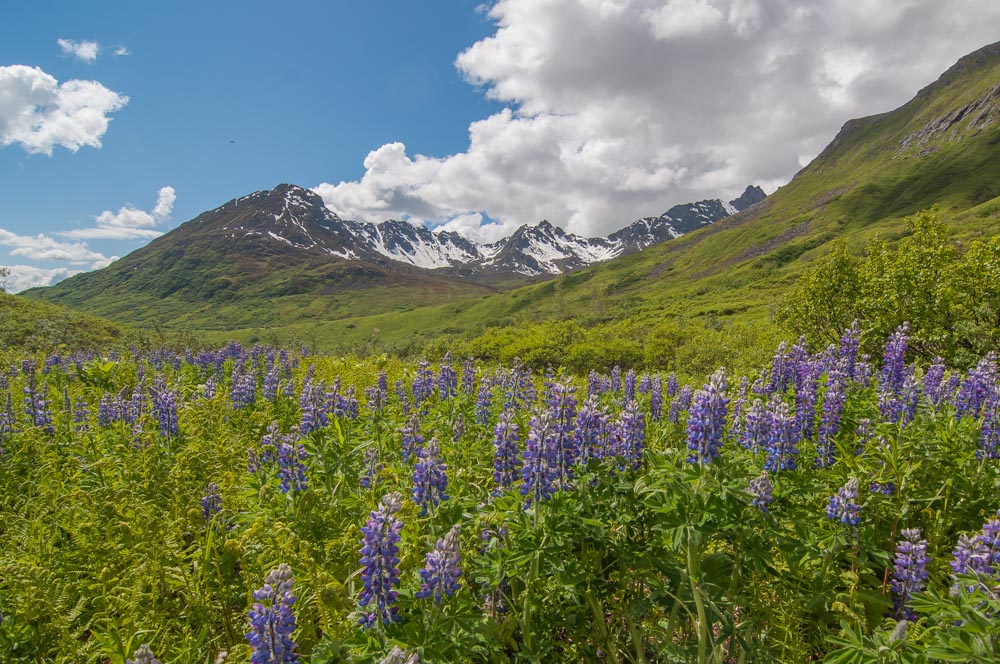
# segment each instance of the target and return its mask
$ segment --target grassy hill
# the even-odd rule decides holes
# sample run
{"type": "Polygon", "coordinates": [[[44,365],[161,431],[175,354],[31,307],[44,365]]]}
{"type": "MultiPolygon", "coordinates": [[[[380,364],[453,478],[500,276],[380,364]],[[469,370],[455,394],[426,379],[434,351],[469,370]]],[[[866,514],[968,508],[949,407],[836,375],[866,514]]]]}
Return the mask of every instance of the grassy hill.
{"type": "Polygon", "coordinates": [[[521,328],[547,321],[570,321],[593,334],[640,333],[660,327],[667,321],[690,327],[757,329],[770,325],[774,309],[801,272],[840,238],[857,250],[875,236],[891,240],[903,237],[905,216],[936,205],[953,233],[962,238],[995,233],[1000,225],[1000,43],[966,56],[902,107],[891,112],[848,122],[828,147],[787,185],[751,209],[697,232],[629,256],[552,280],[501,294],[463,299],[406,313],[389,313],[329,322],[321,326],[250,327],[227,333],[244,339],[305,340],[331,350],[364,349],[423,350],[457,340],[486,342],[502,328],[515,325],[521,328]]]}
{"type": "Polygon", "coordinates": [[[0,293],[0,349],[43,353],[106,349],[110,347],[127,345],[150,338],[155,335],[53,304],[33,301],[22,297],[0,293]]]}

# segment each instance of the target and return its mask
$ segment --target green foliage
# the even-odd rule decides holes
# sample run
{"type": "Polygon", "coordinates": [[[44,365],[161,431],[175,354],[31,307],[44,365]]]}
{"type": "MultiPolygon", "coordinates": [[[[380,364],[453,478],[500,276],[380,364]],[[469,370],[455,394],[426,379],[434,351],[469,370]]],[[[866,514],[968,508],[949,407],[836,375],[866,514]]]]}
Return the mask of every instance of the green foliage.
{"type": "MultiPolygon", "coordinates": [[[[285,495],[274,463],[246,464],[262,455],[261,441],[269,426],[296,432],[302,419],[298,390],[310,363],[331,392],[363,394],[382,370],[408,392],[416,367],[388,358],[305,358],[270,401],[261,397],[265,353],[227,360],[218,372],[212,363],[188,364],[163,353],[55,365],[45,373],[4,372],[0,441],[0,662],[122,662],[148,641],[162,661],[211,662],[224,650],[232,661],[246,661],[244,634],[252,592],[275,566],[286,562],[294,572],[298,629],[293,633],[306,662],[377,662],[394,644],[421,655],[421,661],[803,662],[995,661],[1000,643],[995,592],[986,586],[968,595],[951,595],[950,552],[960,534],[975,531],[997,510],[1000,467],[977,457],[982,421],[922,400],[912,423],[877,423],[876,438],[864,444],[854,433],[860,419],[878,419],[878,385],[850,384],[833,467],[815,467],[815,440],[801,440],[798,468],[771,474],[775,497],[765,513],[752,505],[747,483],[761,472],[764,453],[743,447],[730,427],[721,458],[708,466],[688,463],[686,412],[675,422],[650,412],[650,393],[637,393],[645,425],[645,450],[635,466],[609,452],[576,465],[572,479],[549,500],[526,507],[518,490],[493,491],[493,427],[504,408],[517,420],[522,447],[537,405],[505,406],[499,386],[487,420],[478,415],[475,391],[444,398],[438,393],[415,409],[424,437],[438,439],[447,469],[449,498],[424,515],[409,497],[414,465],[402,459],[400,428],[411,418],[396,395],[383,407],[330,415],[326,425],[302,436],[309,489],[285,495]],[[403,493],[399,622],[365,631],[358,626],[360,528],[383,495],[394,490],[403,493]],[[887,583],[897,536],[902,528],[920,528],[929,543],[932,587],[910,604],[920,618],[905,631],[895,629],[887,583]],[[462,589],[440,605],[415,597],[427,551],[455,524],[462,524],[462,589]],[[162,435],[147,404],[133,422],[97,420],[100,401],[143,394],[155,376],[179,396],[179,433],[162,435]],[[824,516],[830,497],[852,477],[862,481],[861,524],[852,528],[824,516]],[[249,368],[259,385],[255,405],[237,410],[229,397],[236,363],[249,368]],[[33,382],[52,410],[52,431],[35,425],[21,408],[23,391],[33,382]],[[205,520],[199,503],[209,483],[219,484],[223,511],[205,520]],[[378,450],[381,469],[362,487],[368,450],[378,450]],[[91,406],[86,427],[74,422],[75,403],[82,400],[91,406]],[[870,482],[895,488],[888,494],[866,488],[870,482]]],[[[687,327],[679,322],[651,331],[659,352],[684,352],[687,327]]],[[[572,347],[586,330],[561,322],[541,335],[572,347]]],[[[622,393],[610,390],[598,398],[613,420],[621,414],[622,393]]],[[[704,347],[719,345],[725,331],[708,329],[704,347]]],[[[629,339],[630,329],[611,328],[603,340],[629,339]]],[[[21,366],[21,357],[6,353],[0,366],[21,366]]],[[[507,375],[480,363],[478,376],[507,375]]],[[[549,345],[539,344],[535,361],[545,361],[549,345]]]]}
{"type": "Polygon", "coordinates": [[[880,239],[869,243],[863,256],[853,256],[844,244],[840,244],[803,276],[787,297],[778,315],[792,333],[806,336],[816,347],[835,342],[854,320],[858,320],[865,334],[866,348],[877,353],[877,343],[905,322],[909,322],[911,351],[928,361],[938,355],[958,365],[967,365],[991,350],[1000,349],[1000,238],[974,240],[964,251],[947,236],[947,228],[935,211],[921,213],[907,220],[908,235],[893,248],[880,239]]]}

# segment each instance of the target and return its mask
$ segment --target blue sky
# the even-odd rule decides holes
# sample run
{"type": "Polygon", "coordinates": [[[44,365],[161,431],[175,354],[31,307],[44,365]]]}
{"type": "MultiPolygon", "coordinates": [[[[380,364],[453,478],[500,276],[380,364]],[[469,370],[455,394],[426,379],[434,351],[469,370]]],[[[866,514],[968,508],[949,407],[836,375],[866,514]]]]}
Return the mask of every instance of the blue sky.
{"type": "Polygon", "coordinates": [[[676,203],[737,193],[752,182],[772,191],[823,148],[844,120],[897,107],[965,53],[1000,38],[1000,2],[863,0],[512,0],[483,5],[460,0],[264,3],[266,2],[19,2],[0,9],[0,265],[13,266],[12,290],[101,266],[161,233],[230,199],[286,181],[317,189],[334,212],[370,222],[392,217],[457,230],[474,239],[488,240],[544,218],[581,235],[603,234],[676,203]]]}

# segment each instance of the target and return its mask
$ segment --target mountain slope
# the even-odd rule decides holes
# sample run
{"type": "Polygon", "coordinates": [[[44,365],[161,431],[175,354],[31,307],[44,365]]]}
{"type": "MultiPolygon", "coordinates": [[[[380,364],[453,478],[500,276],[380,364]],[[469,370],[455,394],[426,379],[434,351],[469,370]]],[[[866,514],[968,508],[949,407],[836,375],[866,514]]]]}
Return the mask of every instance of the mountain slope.
{"type": "Polygon", "coordinates": [[[292,185],[282,185],[272,190],[251,194],[203,214],[101,270],[77,275],[49,288],[28,290],[24,294],[137,325],[200,329],[224,329],[257,324],[276,325],[307,320],[326,320],[373,312],[400,310],[447,301],[461,295],[493,292],[488,288],[441,278],[375,253],[321,204],[317,195],[292,185]],[[371,299],[372,288],[378,289],[378,299],[371,299]]]}
{"type": "MultiPolygon", "coordinates": [[[[231,329],[254,325],[278,326],[297,322],[331,320],[410,309],[449,301],[459,296],[489,293],[614,258],[727,216],[737,209],[716,199],[677,207],[659,217],[638,221],[612,238],[580,238],[545,222],[520,228],[511,236],[490,245],[478,245],[454,233],[436,232],[395,219],[376,224],[339,219],[314,192],[284,183],[271,190],[256,192],[204,213],[100,271],[76,275],[51,288],[26,290],[25,296],[44,299],[133,324],[180,329],[231,329]]],[[[764,195],[750,187],[735,204],[764,195]]]]}
{"type": "MultiPolygon", "coordinates": [[[[468,338],[506,325],[570,319],[585,325],[609,325],[625,319],[646,330],[668,319],[703,319],[715,327],[729,320],[768,326],[774,308],[801,271],[839,239],[858,249],[871,237],[899,238],[904,231],[902,217],[936,204],[954,234],[969,236],[997,233],[1000,228],[1000,42],[966,56],[902,107],[890,112],[847,122],[828,147],[786,186],[742,212],[677,239],[540,284],[484,298],[462,300],[401,315],[372,316],[326,327],[320,339],[330,347],[360,347],[376,338],[389,347],[422,338],[427,343],[441,335],[468,338]]],[[[291,326],[276,333],[293,337],[302,334],[303,326],[291,326]]],[[[251,329],[241,333],[252,336],[262,331],[251,329]]]]}

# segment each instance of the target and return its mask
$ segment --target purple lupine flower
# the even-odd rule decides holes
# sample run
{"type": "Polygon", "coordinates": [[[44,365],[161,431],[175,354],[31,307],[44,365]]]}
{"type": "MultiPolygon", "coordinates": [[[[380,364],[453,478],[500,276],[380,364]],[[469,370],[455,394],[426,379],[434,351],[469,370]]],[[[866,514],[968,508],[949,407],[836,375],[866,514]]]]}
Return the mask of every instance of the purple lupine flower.
{"type": "Polygon", "coordinates": [[[753,497],[751,502],[753,506],[758,508],[762,512],[766,513],[768,510],[768,506],[773,500],[773,486],[770,480],[767,470],[763,470],[761,475],[749,481],[748,493],[753,497]]]}
{"type": "Polygon", "coordinates": [[[218,385],[218,381],[214,376],[210,376],[203,385],[202,392],[202,397],[209,400],[214,399],[218,385]]]}
{"type": "Polygon", "coordinates": [[[159,375],[154,381],[152,393],[152,414],[157,419],[161,435],[169,438],[177,435],[179,430],[177,398],[176,394],[166,388],[164,379],[159,375]]]}
{"type": "Polygon", "coordinates": [[[402,438],[401,450],[403,461],[407,463],[412,455],[418,453],[423,446],[425,440],[420,431],[420,422],[417,413],[414,413],[407,424],[400,431],[402,438]]]}
{"type": "Polygon", "coordinates": [[[521,471],[522,483],[520,491],[525,498],[525,507],[550,497],[556,489],[555,481],[558,473],[549,442],[552,425],[548,411],[542,411],[531,418],[523,458],[523,465],[521,471]]]}
{"type": "Polygon", "coordinates": [[[744,448],[756,453],[759,448],[765,445],[770,426],[770,415],[768,409],[760,399],[755,399],[745,415],[741,434],[739,441],[744,448]]]}
{"type": "Polygon", "coordinates": [[[945,398],[944,390],[947,386],[944,377],[946,367],[943,358],[939,357],[935,357],[925,373],[923,379],[923,391],[928,401],[935,410],[944,402],[945,398]]]}
{"type": "Polygon", "coordinates": [[[274,402],[277,397],[280,377],[277,365],[272,365],[268,370],[265,375],[262,386],[262,397],[269,402],[274,402]]]}
{"type": "Polygon", "coordinates": [[[219,492],[220,490],[218,483],[213,482],[208,484],[205,495],[201,499],[201,503],[204,519],[207,523],[216,514],[220,513],[222,508],[222,498],[219,492]]]}
{"type": "Polygon", "coordinates": [[[507,376],[507,391],[505,397],[505,409],[518,409],[533,402],[536,397],[535,386],[530,371],[524,366],[519,358],[515,357],[507,376]]]}
{"type": "Polygon", "coordinates": [[[239,372],[234,368],[230,392],[230,396],[233,408],[239,410],[253,406],[256,396],[256,380],[253,371],[239,372]]]}
{"type": "Polygon", "coordinates": [[[678,392],[678,382],[676,373],[672,372],[667,376],[666,389],[663,396],[673,398],[678,392]]]}
{"type": "Polygon", "coordinates": [[[891,586],[894,597],[894,605],[897,618],[913,621],[916,617],[915,613],[906,606],[913,593],[919,592],[924,589],[928,577],[927,564],[929,560],[927,553],[927,541],[921,538],[921,532],[919,528],[901,530],[896,549],[893,577],[891,586]]]}
{"type": "Polygon", "coordinates": [[[795,386],[795,418],[799,439],[805,439],[813,437],[815,426],[815,413],[818,396],[818,375],[816,371],[816,365],[806,358],[796,363],[795,386]]]}
{"type": "Polygon", "coordinates": [[[849,380],[855,378],[855,366],[858,359],[858,353],[860,346],[860,327],[856,318],[847,330],[844,331],[840,341],[838,356],[841,366],[843,372],[849,380]]]}
{"type": "Polygon", "coordinates": [[[745,418],[744,410],[745,410],[748,397],[749,385],[749,379],[744,376],[741,380],[736,396],[732,402],[732,411],[731,422],[728,432],[728,438],[735,440],[742,440],[744,436],[745,418]]]}
{"type": "Polygon", "coordinates": [[[132,658],[126,660],[126,664],[161,664],[160,660],[157,659],[148,644],[141,644],[136,650],[132,658]]]}
{"type": "Polygon", "coordinates": [[[575,437],[576,401],[575,390],[571,384],[554,382],[551,386],[548,397],[550,429],[547,443],[551,448],[551,454],[560,487],[564,487],[572,479],[573,467],[576,463],[577,453],[575,437]]]}
{"type": "Polygon", "coordinates": [[[629,369],[625,376],[624,389],[624,397],[626,402],[631,401],[635,399],[636,385],[636,375],[634,369],[629,369]]]}
{"type": "Polygon", "coordinates": [[[362,542],[360,563],[363,567],[361,574],[363,589],[359,597],[359,607],[366,608],[359,620],[362,627],[369,628],[380,621],[386,625],[400,620],[395,604],[399,594],[395,589],[399,583],[399,543],[403,523],[394,514],[400,510],[402,502],[400,494],[396,492],[383,496],[379,508],[371,512],[362,531],[362,542]]]}
{"type": "Polygon", "coordinates": [[[483,375],[479,382],[476,405],[476,420],[479,424],[484,425],[488,424],[491,414],[493,391],[493,381],[490,376],[483,375]]]}
{"type": "Polygon", "coordinates": [[[364,488],[370,488],[374,480],[378,473],[384,466],[379,463],[379,453],[376,448],[371,447],[366,450],[364,462],[365,464],[365,472],[359,481],[359,485],[364,488]]]}
{"type": "Polygon", "coordinates": [[[658,420],[662,417],[663,399],[664,395],[663,390],[663,383],[661,375],[656,375],[652,380],[650,392],[650,415],[653,420],[658,420]]]}
{"type": "Polygon", "coordinates": [[[297,647],[291,636],[297,626],[292,607],[297,598],[292,594],[293,577],[290,567],[283,562],[268,574],[263,586],[253,592],[254,603],[248,613],[250,621],[250,630],[246,635],[246,639],[253,651],[250,660],[251,664],[288,664],[300,661],[295,651],[297,647]]]}
{"type": "MultiPolygon", "coordinates": [[[[971,592],[978,586],[996,595],[1000,578],[1000,509],[994,518],[988,519],[980,532],[973,536],[962,534],[953,552],[954,558],[951,564],[954,576],[965,575],[977,577],[978,583],[965,588],[966,592],[971,592]]],[[[958,579],[956,578],[954,588],[959,587],[958,579]]]]}
{"type": "Polygon", "coordinates": [[[439,367],[438,386],[439,397],[442,401],[457,395],[458,389],[458,385],[457,374],[452,366],[450,353],[446,353],[439,367]]]}
{"type": "Polygon", "coordinates": [[[616,393],[622,389],[622,383],[621,370],[619,366],[615,364],[610,374],[610,381],[609,390],[616,393]]]}
{"type": "Polygon", "coordinates": [[[767,425],[764,443],[767,454],[765,469],[771,472],[778,472],[784,470],[793,470],[797,467],[798,447],[798,429],[795,424],[795,419],[787,404],[782,401],[779,394],[775,394],[770,402],[766,419],[767,425]]]}
{"type": "Polygon", "coordinates": [[[578,459],[585,463],[590,459],[600,459],[609,455],[609,430],[608,415],[601,406],[596,395],[591,395],[583,403],[576,417],[575,445],[578,452],[578,459]]]}
{"type": "Polygon", "coordinates": [[[685,411],[690,408],[693,396],[693,391],[689,386],[685,385],[680,389],[672,400],[668,418],[671,423],[677,423],[680,418],[680,413],[685,411]]]}
{"type": "Polygon", "coordinates": [[[87,430],[89,426],[89,421],[90,413],[88,404],[86,400],[82,398],[79,398],[75,401],[73,413],[73,419],[76,431],[78,432],[87,430]]]}
{"type": "Polygon", "coordinates": [[[895,490],[895,483],[890,481],[882,483],[875,481],[871,481],[869,484],[869,493],[876,493],[888,496],[894,495],[895,490]]]}
{"type": "Polygon", "coordinates": [[[719,448],[721,447],[729,401],[724,394],[728,387],[724,370],[720,369],[714,373],[707,384],[695,394],[687,424],[687,446],[690,451],[687,461],[693,464],[707,464],[712,462],[720,455],[719,448]]]}
{"type": "Polygon", "coordinates": [[[984,414],[980,429],[979,447],[976,452],[977,458],[981,460],[994,459],[1000,459],[1000,389],[994,389],[983,410],[984,414]]]}
{"type": "Polygon", "coordinates": [[[424,568],[419,571],[422,581],[420,590],[414,596],[419,599],[433,597],[435,603],[440,604],[444,596],[451,598],[460,587],[461,568],[460,535],[461,528],[460,524],[455,524],[444,538],[438,538],[434,549],[427,554],[424,568]]]}
{"type": "Polygon", "coordinates": [[[429,364],[426,360],[421,360],[418,364],[417,371],[412,383],[413,406],[418,407],[433,394],[434,386],[434,376],[429,364]]]}
{"type": "Polygon", "coordinates": [[[899,421],[901,426],[905,426],[915,418],[918,404],[922,392],[921,385],[912,371],[905,379],[899,398],[900,416],[899,421]]]}
{"type": "Polygon", "coordinates": [[[29,379],[29,384],[23,388],[24,396],[25,413],[29,418],[33,426],[40,428],[49,433],[54,433],[53,422],[48,400],[45,397],[41,389],[34,386],[34,381],[29,379]]]}
{"type": "Polygon", "coordinates": [[[109,426],[111,423],[120,419],[121,404],[118,398],[104,394],[99,401],[98,414],[98,425],[102,427],[109,426]]]}
{"type": "Polygon", "coordinates": [[[855,433],[857,440],[857,444],[856,455],[860,455],[866,449],[868,445],[874,437],[874,427],[870,418],[863,418],[858,420],[857,426],[855,433]]]}
{"type": "Polygon", "coordinates": [[[772,367],[770,377],[770,382],[768,389],[768,393],[784,392],[793,381],[796,369],[795,364],[788,350],[786,342],[782,341],[779,345],[772,360],[772,367]]]}
{"type": "Polygon", "coordinates": [[[643,452],[645,448],[645,420],[639,409],[637,402],[633,400],[626,403],[613,427],[612,434],[615,440],[616,452],[622,459],[625,465],[637,470],[640,466],[643,452]]]}
{"type": "Polygon", "coordinates": [[[412,495],[415,502],[421,506],[421,516],[426,515],[429,507],[435,507],[441,502],[448,499],[447,490],[447,466],[441,458],[439,445],[436,438],[432,438],[430,442],[418,450],[417,455],[418,459],[414,466],[412,495]]]}
{"type": "Polygon", "coordinates": [[[898,394],[902,391],[903,383],[907,374],[907,368],[904,357],[907,349],[909,337],[909,324],[904,322],[888,339],[885,348],[883,365],[880,377],[880,383],[882,388],[893,394],[898,394]]]}
{"type": "Polygon", "coordinates": [[[588,374],[587,383],[587,396],[599,396],[601,392],[601,375],[595,370],[591,369],[588,374]]]}
{"type": "Polygon", "coordinates": [[[982,408],[996,387],[998,378],[997,365],[997,358],[995,352],[989,352],[979,363],[975,368],[969,371],[961,386],[955,399],[955,403],[958,417],[968,414],[975,418],[980,416],[982,408]]]}
{"type": "Polygon", "coordinates": [[[859,497],[858,482],[856,478],[852,478],[831,497],[826,511],[828,518],[837,520],[846,525],[855,526],[859,523],[861,507],[858,503],[859,497]]]}
{"type": "Polygon", "coordinates": [[[649,374],[645,373],[639,378],[638,387],[638,391],[643,394],[649,393],[652,388],[652,378],[649,374]]]}
{"type": "Polygon", "coordinates": [[[264,436],[261,442],[262,451],[261,462],[278,464],[278,476],[280,480],[280,488],[283,493],[294,495],[307,489],[308,485],[304,461],[308,458],[304,445],[298,443],[298,434],[279,435],[276,422],[268,427],[268,434],[264,436]]]}
{"type": "Polygon", "coordinates": [[[511,486],[519,476],[522,463],[518,446],[518,426],[516,420],[508,411],[503,411],[494,430],[494,446],[493,479],[495,486],[494,495],[498,495],[511,486]]]}
{"type": "Polygon", "coordinates": [[[401,409],[404,416],[409,416],[411,407],[409,396],[406,390],[404,382],[402,379],[397,379],[394,385],[394,390],[400,403],[401,409]]]}
{"type": "Polygon", "coordinates": [[[464,394],[474,394],[477,387],[477,373],[474,359],[470,357],[464,361],[461,377],[461,389],[464,394]]]}
{"type": "Polygon", "coordinates": [[[823,468],[828,467],[834,463],[836,450],[834,439],[839,432],[841,423],[841,418],[846,399],[846,384],[848,376],[834,368],[827,374],[826,389],[822,406],[822,412],[817,443],[817,451],[816,466],[823,468]]]}
{"type": "Polygon", "coordinates": [[[367,409],[373,414],[381,413],[387,404],[388,397],[387,393],[376,384],[365,388],[365,396],[367,400],[367,409]]]}

